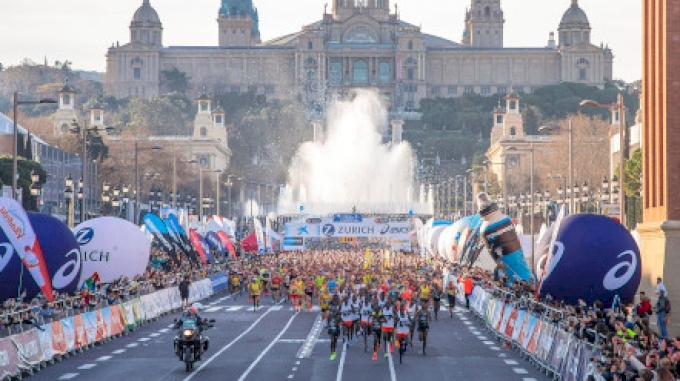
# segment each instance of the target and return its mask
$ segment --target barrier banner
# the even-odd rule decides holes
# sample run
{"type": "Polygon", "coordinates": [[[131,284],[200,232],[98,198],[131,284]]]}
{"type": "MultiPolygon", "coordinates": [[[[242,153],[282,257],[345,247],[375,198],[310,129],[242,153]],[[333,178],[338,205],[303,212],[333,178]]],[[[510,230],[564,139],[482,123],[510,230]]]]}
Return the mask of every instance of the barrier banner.
{"type": "Polygon", "coordinates": [[[536,354],[542,361],[546,362],[549,358],[550,352],[553,345],[555,335],[556,327],[552,324],[546,322],[542,322],[542,328],[540,336],[537,341],[537,345],[536,354]]]}
{"type": "Polygon", "coordinates": [[[501,334],[504,334],[507,328],[510,317],[514,309],[513,305],[507,304],[506,305],[502,316],[501,323],[498,330],[501,334]]]}
{"type": "Polygon", "coordinates": [[[54,356],[53,352],[51,324],[45,324],[40,327],[42,329],[37,331],[41,347],[41,351],[43,356],[42,361],[50,361],[54,356]]]}
{"type": "Polygon", "coordinates": [[[112,336],[112,330],[111,307],[106,307],[98,311],[97,342],[112,336]]]}
{"type": "Polygon", "coordinates": [[[582,344],[574,340],[571,343],[570,347],[566,361],[566,365],[563,370],[562,379],[564,381],[579,381],[580,360],[581,352],[583,347],[582,344]]]}
{"type": "Polygon", "coordinates": [[[493,319],[493,323],[492,327],[497,331],[499,331],[499,330],[503,315],[503,312],[505,308],[505,302],[500,300],[497,300],[497,302],[494,313],[493,319]]]}
{"type": "Polygon", "coordinates": [[[29,369],[39,364],[43,357],[36,327],[12,336],[10,338],[15,347],[16,353],[19,360],[17,364],[21,369],[29,369]]]}
{"type": "Polygon", "coordinates": [[[133,311],[135,318],[135,323],[138,325],[142,324],[145,319],[144,309],[139,298],[137,298],[133,300],[132,299],[131,303],[133,311]]]}
{"type": "Polygon", "coordinates": [[[571,336],[566,332],[562,330],[557,330],[554,340],[552,354],[551,352],[549,363],[551,367],[556,373],[561,374],[564,363],[568,352],[569,346],[569,341],[571,340],[571,336]]]}
{"type": "Polygon", "coordinates": [[[527,320],[523,326],[518,338],[518,342],[522,345],[522,347],[526,349],[533,334],[538,320],[535,316],[532,316],[529,312],[528,315],[527,320]]]}
{"type": "Polygon", "coordinates": [[[74,315],[75,341],[75,347],[80,348],[87,345],[87,339],[83,322],[81,315],[74,315]]]}
{"type": "Polygon", "coordinates": [[[594,350],[585,345],[583,345],[581,350],[579,362],[579,374],[578,379],[581,380],[585,379],[590,371],[594,371],[594,365],[590,360],[595,354],[594,350]]]}
{"type": "Polygon", "coordinates": [[[17,376],[20,372],[18,366],[19,360],[14,346],[10,338],[2,338],[0,341],[0,374],[4,378],[7,376],[17,376]]]}
{"type": "Polygon", "coordinates": [[[147,319],[152,319],[156,317],[157,315],[156,313],[155,298],[153,294],[148,294],[150,295],[144,295],[140,298],[144,309],[144,313],[147,319]]]}
{"type": "Polygon", "coordinates": [[[61,320],[56,320],[51,323],[52,342],[53,356],[59,356],[63,355],[68,352],[68,348],[64,334],[61,320]]]}
{"type": "Polygon", "coordinates": [[[91,312],[86,312],[81,315],[86,337],[86,344],[90,345],[97,341],[98,322],[97,313],[93,311],[91,312]]]}
{"type": "Polygon", "coordinates": [[[119,306],[120,310],[120,314],[125,327],[129,329],[134,327],[135,323],[135,317],[132,304],[131,302],[125,302],[119,306]]]}
{"type": "Polygon", "coordinates": [[[67,351],[70,352],[76,349],[76,337],[74,318],[72,317],[66,317],[61,320],[62,329],[66,345],[67,351]]]}
{"type": "Polygon", "coordinates": [[[515,343],[519,341],[518,339],[521,331],[526,323],[527,317],[527,310],[523,309],[521,309],[517,311],[517,315],[512,334],[512,339],[515,343]]]}
{"type": "Polygon", "coordinates": [[[227,285],[227,278],[226,274],[219,274],[210,278],[211,282],[211,286],[213,291],[216,291],[226,287],[227,285]]]}
{"type": "Polygon", "coordinates": [[[537,319],[534,331],[529,340],[528,344],[526,348],[528,352],[535,354],[537,349],[538,344],[538,340],[540,337],[542,330],[543,325],[544,321],[538,320],[537,319]]]}
{"type": "Polygon", "coordinates": [[[510,339],[512,339],[512,338],[518,315],[518,310],[517,308],[513,308],[507,321],[505,330],[503,332],[506,337],[510,339]]]}
{"type": "Polygon", "coordinates": [[[485,320],[487,324],[487,325],[491,326],[493,323],[493,317],[497,300],[498,299],[493,298],[489,298],[485,312],[485,320]]]}
{"type": "Polygon", "coordinates": [[[115,305],[110,307],[110,311],[109,336],[122,334],[124,330],[124,323],[121,309],[119,305],[115,305]]]}

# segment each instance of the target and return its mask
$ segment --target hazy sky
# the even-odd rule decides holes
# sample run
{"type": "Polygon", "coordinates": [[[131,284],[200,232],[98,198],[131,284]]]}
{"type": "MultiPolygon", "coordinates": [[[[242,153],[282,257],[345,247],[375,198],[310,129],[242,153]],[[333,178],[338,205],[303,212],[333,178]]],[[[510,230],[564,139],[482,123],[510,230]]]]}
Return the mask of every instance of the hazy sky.
{"type": "MultiPolygon", "coordinates": [[[[104,71],[106,49],[114,42],[125,43],[129,41],[128,27],[133,14],[143,0],[0,0],[0,6],[3,16],[0,26],[0,62],[6,66],[17,64],[25,57],[38,62],[70,59],[76,69],[104,71]]],[[[629,81],[641,79],[641,0],[579,0],[581,7],[586,11],[593,29],[591,42],[609,44],[615,54],[614,77],[629,81]]],[[[164,45],[213,46],[217,44],[216,16],[221,0],[150,0],[159,13],[164,29],[164,45]]],[[[556,31],[563,13],[570,6],[571,0],[502,0],[505,17],[505,47],[538,47],[546,45],[550,31],[556,31]]],[[[459,41],[464,27],[464,13],[471,0],[397,0],[402,20],[421,26],[424,32],[459,41]]],[[[254,0],[260,14],[260,27],[263,40],[298,31],[301,26],[319,20],[325,3],[333,0],[254,0]]]]}

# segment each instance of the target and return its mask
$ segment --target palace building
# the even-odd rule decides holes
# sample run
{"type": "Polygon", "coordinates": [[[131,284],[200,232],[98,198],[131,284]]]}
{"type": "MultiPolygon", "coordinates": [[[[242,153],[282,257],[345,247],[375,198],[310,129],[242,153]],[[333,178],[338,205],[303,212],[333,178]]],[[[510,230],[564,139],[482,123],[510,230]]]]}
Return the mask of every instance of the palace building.
{"type": "Polygon", "coordinates": [[[505,47],[503,42],[505,18],[500,0],[472,0],[464,19],[466,28],[460,42],[426,33],[420,27],[403,21],[396,4],[391,6],[389,0],[333,0],[331,9],[325,9],[321,20],[305,26],[299,31],[267,41],[261,41],[258,11],[251,0],[222,0],[216,19],[217,46],[164,46],[162,21],[148,0],[144,0],[130,22],[130,43],[109,48],[107,53],[106,92],[120,97],[135,96],[149,98],[157,96],[162,92],[162,71],[177,69],[190,77],[194,97],[200,89],[213,94],[253,92],[273,98],[301,97],[312,111],[320,109],[330,97],[346,94],[351,88],[375,88],[386,98],[393,109],[417,109],[422,98],[454,97],[472,93],[485,95],[510,93],[512,88],[518,92],[530,92],[539,87],[564,82],[575,82],[602,87],[612,77],[613,53],[607,46],[591,44],[592,30],[587,16],[576,0],[572,0],[557,27],[557,41],[553,32],[535,31],[550,37],[544,47],[505,47]]]}

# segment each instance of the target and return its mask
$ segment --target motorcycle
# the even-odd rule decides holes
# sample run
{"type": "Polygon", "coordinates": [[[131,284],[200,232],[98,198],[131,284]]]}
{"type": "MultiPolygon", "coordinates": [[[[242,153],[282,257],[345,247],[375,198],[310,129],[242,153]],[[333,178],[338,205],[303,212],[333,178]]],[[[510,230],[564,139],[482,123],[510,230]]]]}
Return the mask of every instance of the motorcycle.
{"type": "MultiPolygon", "coordinates": [[[[194,368],[194,362],[200,361],[202,354],[206,352],[209,345],[209,341],[208,337],[202,334],[202,331],[213,327],[214,319],[206,320],[207,323],[198,328],[197,319],[183,319],[180,329],[179,334],[175,337],[174,342],[175,352],[179,360],[185,362],[186,372],[191,372],[194,368]]],[[[176,318],[175,323],[179,322],[176,318]]]]}

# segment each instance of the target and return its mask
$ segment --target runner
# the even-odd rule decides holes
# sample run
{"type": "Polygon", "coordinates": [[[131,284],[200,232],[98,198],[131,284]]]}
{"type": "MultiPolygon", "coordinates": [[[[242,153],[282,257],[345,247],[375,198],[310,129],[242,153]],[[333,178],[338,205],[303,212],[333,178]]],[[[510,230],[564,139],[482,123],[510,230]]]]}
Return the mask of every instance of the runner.
{"type": "Polygon", "coordinates": [[[372,360],[375,361],[377,360],[377,353],[380,348],[380,345],[382,333],[382,325],[386,318],[382,314],[382,310],[379,306],[377,300],[374,300],[372,307],[371,323],[373,334],[374,339],[373,344],[373,353],[372,360]]]}
{"type": "Polygon", "coordinates": [[[399,358],[400,364],[404,364],[402,358],[407,348],[407,342],[410,331],[410,319],[408,314],[404,308],[397,308],[397,325],[396,330],[397,340],[396,342],[399,349],[400,356],[399,358]]]}
{"type": "Polygon", "coordinates": [[[282,280],[278,272],[276,272],[272,278],[271,282],[272,298],[272,303],[276,303],[280,302],[281,296],[281,286],[282,280]]]}
{"type": "Polygon", "coordinates": [[[450,313],[450,317],[453,318],[453,313],[455,305],[456,293],[457,290],[452,280],[449,280],[446,288],[447,296],[448,308],[450,313]]]}
{"type": "Polygon", "coordinates": [[[437,284],[433,282],[431,289],[431,294],[433,303],[433,307],[435,320],[438,320],[438,314],[440,307],[441,297],[441,293],[437,284]]]}
{"type": "Polygon", "coordinates": [[[258,278],[254,275],[251,279],[249,285],[250,297],[253,303],[253,311],[255,312],[259,306],[260,298],[262,287],[258,278]]]}
{"type": "Polygon", "coordinates": [[[426,349],[427,335],[429,328],[430,315],[425,305],[421,305],[421,306],[418,310],[416,318],[417,320],[419,336],[419,340],[423,343],[422,346],[422,351],[423,355],[426,355],[426,349]]]}

